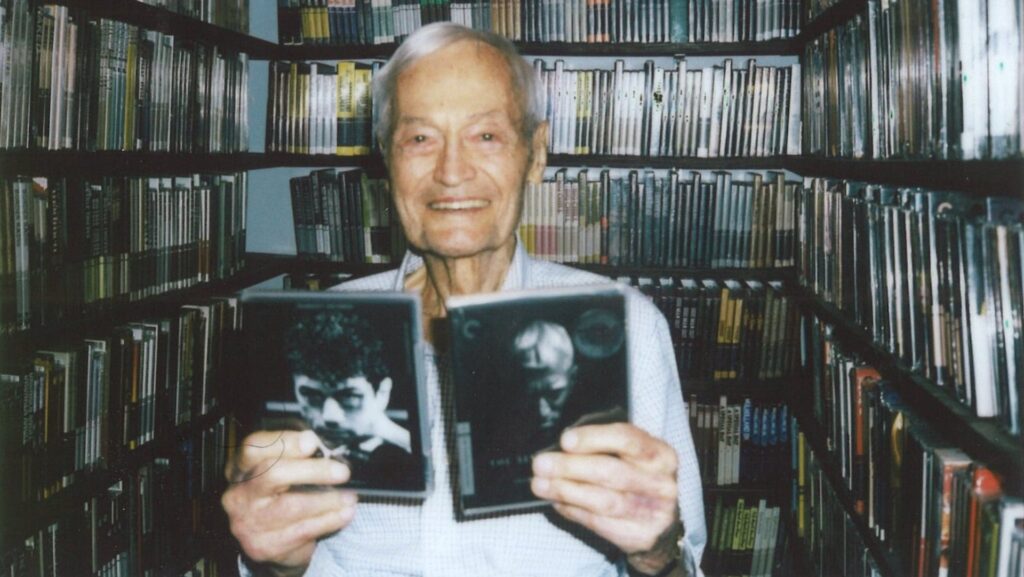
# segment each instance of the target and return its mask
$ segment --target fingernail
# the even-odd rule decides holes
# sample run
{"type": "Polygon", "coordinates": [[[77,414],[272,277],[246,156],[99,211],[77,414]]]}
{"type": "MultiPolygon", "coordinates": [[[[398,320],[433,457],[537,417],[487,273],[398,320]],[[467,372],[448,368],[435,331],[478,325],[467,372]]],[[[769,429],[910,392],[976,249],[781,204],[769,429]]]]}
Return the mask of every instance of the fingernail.
{"type": "Polygon", "coordinates": [[[351,521],[355,514],[355,507],[346,507],[341,509],[339,515],[340,513],[341,523],[347,523],[351,521]]]}
{"type": "Polygon", "coordinates": [[[350,492],[346,492],[342,494],[341,498],[343,505],[350,506],[356,504],[357,500],[357,494],[350,492]]]}
{"type": "Polygon", "coordinates": [[[345,466],[340,463],[332,463],[330,470],[331,476],[338,481],[342,481],[348,479],[348,470],[345,466]]]}
{"type": "Polygon", "coordinates": [[[534,493],[540,496],[546,496],[547,493],[550,487],[550,481],[547,479],[539,477],[533,477],[533,485],[534,493]]]}
{"type": "Polygon", "coordinates": [[[576,432],[570,430],[564,433],[561,438],[561,447],[566,450],[570,450],[576,447],[579,441],[578,436],[576,432]]]}
{"type": "Polygon", "coordinates": [[[300,450],[304,453],[312,453],[315,448],[316,448],[317,442],[316,434],[311,431],[303,431],[300,437],[299,444],[300,450]]]}
{"type": "Polygon", "coordinates": [[[552,472],[554,465],[550,456],[546,455],[540,455],[534,458],[533,466],[534,472],[539,475],[547,475],[552,472]]]}

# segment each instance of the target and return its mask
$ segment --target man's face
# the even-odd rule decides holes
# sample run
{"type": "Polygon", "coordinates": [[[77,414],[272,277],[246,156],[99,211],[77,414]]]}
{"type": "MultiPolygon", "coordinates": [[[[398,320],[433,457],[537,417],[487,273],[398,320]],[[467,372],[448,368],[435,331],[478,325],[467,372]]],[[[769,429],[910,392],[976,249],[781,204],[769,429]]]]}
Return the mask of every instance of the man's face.
{"type": "Polygon", "coordinates": [[[383,415],[386,405],[375,391],[371,383],[364,376],[354,376],[339,382],[323,382],[304,375],[294,375],[296,397],[301,407],[302,415],[327,446],[332,449],[341,445],[353,442],[356,438],[373,435],[374,426],[383,415]]]}
{"type": "Polygon", "coordinates": [[[422,252],[448,258],[474,256],[512,246],[521,210],[523,186],[527,179],[538,183],[543,176],[546,125],[540,126],[530,141],[525,141],[520,132],[521,115],[504,60],[490,46],[463,40],[418,61],[399,76],[395,101],[396,122],[388,159],[396,207],[409,242],[422,252]]]}
{"type": "Polygon", "coordinates": [[[537,410],[541,429],[550,429],[557,424],[562,414],[566,402],[572,390],[572,369],[568,371],[552,371],[530,378],[527,383],[528,394],[537,410]]]}

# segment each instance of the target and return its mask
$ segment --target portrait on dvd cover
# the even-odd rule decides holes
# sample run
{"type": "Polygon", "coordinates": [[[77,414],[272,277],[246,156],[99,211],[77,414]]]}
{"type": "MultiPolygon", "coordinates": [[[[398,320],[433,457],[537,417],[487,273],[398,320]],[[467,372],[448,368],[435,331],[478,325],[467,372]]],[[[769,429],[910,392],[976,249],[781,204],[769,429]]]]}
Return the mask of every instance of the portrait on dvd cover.
{"type": "Polygon", "coordinates": [[[628,417],[628,383],[624,301],[619,287],[609,286],[508,293],[450,300],[452,373],[455,390],[459,488],[463,514],[470,515],[533,507],[541,504],[529,489],[532,457],[542,451],[557,450],[561,432],[578,425],[625,421],[628,417]]]}
{"type": "Polygon", "coordinates": [[[301,291],[256,291],[243,293],[244,339],[248,377],[245,404],[258,415],[256,426],[265,430],[314,430],[320,443],[315,457],[336,459],[349,465],[353,476],[346,486],[364,494],[424,496],[429,489],[429,458],[424,440],[425,416],[422,372],[420,368],[419,307],[415,296],[405,294],[313,292],[301,291]]]}

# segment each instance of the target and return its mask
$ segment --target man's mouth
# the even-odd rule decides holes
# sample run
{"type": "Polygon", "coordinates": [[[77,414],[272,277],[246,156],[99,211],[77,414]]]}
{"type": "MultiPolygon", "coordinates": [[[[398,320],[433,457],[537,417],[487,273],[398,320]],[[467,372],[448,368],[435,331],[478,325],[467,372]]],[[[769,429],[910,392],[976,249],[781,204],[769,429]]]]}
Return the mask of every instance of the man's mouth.
{"type": "Polygon", "coordinates": [[[483,199],[465,199],[461,200],[448,200],[431,202],[427,205],[431,210],[446,211],[453,211],[474,210],[484,208],[490,205],[490,201],[483,199]]]}
{"type": "Polygon", "coordinates": [[[316,430],[316,432],[323,442],[328,448],[333,449],[339,446],[348,444],[357,437],[350,430],[341,430],[325,429],[321,428],[316,430]]]}

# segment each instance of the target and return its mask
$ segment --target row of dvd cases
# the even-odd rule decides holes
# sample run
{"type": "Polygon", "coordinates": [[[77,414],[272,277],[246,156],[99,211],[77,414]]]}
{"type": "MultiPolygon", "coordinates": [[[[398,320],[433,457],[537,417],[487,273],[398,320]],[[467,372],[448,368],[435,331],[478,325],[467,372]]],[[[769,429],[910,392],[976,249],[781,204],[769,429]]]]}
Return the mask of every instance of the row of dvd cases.
{"type": "Polygon", "coordinates": [[[208,153],[244,151],[248,146],[248,55],[229,51],[213,45],[178,39],[174,35],[144,29],[125,22],[92,16],[86,11],[55,4],[35,5],[27,0],[6,0],[0,6],[0,149],[151,151],[208,153]]]}
{"type": "MultiPolygon", "coordinates": [[[[650,60],[639,63],[617,59],[610,68],[591,68],[581,64],[567,64],[565,60],[533,60],[543,95],[541,106],[549,126],[548,149],[552,153],[671,157],[762,157],[799,154],[800,146],[800,68],[799,64],[766,66],[751,58],[735,65],[730,57],[715,65],[695,67],[682,57],[667,65],[650,60]]],[[[316,62],[274,62],[271,66],[267,120],[267,151],[305,154],[365,155],[376,149],[370,84],[381,62],[358,63],[348,61],[331,64],[316,62]]]]}
{"type": "Polygon", "coordinates": [[[492,31],[512,40],[530,42],[618,43],[745,42],[794,37],[799,31],[799,3],[791,0],[674,0],[607,0],[600,2],[573,0],[542,2],[535,0],[478,0],[464,1],[386,0],[374,3],[356,0],[278,0],[278,19],[282,43],[294,45],[365,45],[398,43],[423,25],[438,21],[453,21],[476,29],[492,31]]]}

